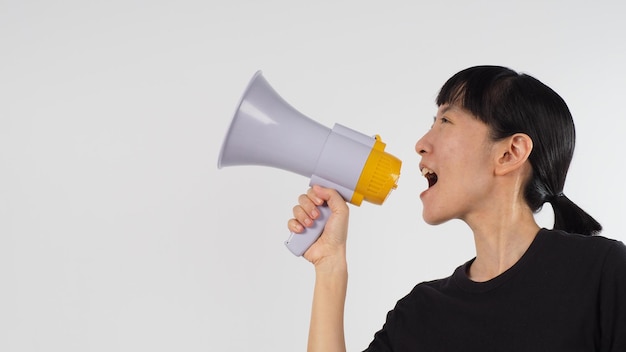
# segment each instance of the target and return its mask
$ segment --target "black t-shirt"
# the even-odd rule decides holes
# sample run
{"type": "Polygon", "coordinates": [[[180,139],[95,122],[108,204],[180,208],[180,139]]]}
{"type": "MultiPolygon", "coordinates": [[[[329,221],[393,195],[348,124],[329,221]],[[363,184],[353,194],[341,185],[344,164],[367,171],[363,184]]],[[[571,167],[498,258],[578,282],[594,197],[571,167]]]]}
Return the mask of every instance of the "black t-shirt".
{"type": "Polygon", "coordinates": [[[481,351],[526,351],[531,352],[548,351],[552,352],[597,351],[626,352],[626,246],[621,242],[598,236],[584,236],[542,229],[519,261],[504,273],[486,282],[473,282],[466,276],[472,260],[461,266],[448,278],[419,284],[389,312],[383,328],[377,332],[367,351],[481,351]]]}

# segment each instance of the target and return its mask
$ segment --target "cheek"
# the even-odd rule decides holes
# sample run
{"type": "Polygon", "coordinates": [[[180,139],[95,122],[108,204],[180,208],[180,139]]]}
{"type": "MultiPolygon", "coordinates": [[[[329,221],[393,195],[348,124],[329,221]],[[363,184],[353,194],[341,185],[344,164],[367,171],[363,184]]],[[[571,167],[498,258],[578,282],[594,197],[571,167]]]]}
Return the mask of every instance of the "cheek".
{"type": "Polygon", "coordinates": [[[490,182],[493,174],[492,166],[489,160],[488,154],[483,150],[469,149],[465,146],[459,146],[454,157],[447,158],[445,170],[442,170],[442,178],[450,179],[451,181],[447,186],[459,191],[473,192],[473,188],[481,187],[490,182]]]}
{"type": "Polygon", "coordinates": [[[490,164],[487,161],[477,158],[472,161],[465,164],[460,172],[461,173],[458,180],[458,191],[466,193],[468,197],[484,197],[486,193],[490,190],[493,184],[493,176],[494,174],[490,164]]]}

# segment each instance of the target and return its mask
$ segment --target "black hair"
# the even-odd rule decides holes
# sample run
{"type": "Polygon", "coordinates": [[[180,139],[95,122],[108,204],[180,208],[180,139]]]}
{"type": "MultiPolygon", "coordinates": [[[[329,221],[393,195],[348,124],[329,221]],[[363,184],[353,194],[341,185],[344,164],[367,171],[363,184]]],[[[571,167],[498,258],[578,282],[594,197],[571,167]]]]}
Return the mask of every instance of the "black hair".
{"type": "Polygon", "coordinates": [[[602,228],[600,224],[563,194],[563,189],[568,169],[572,159],[575,145],[575,128],[571,114],[564,100],[553,90],[538,80],[527,74],[520,74],[508,68],[499,66],[476,66],[460,71],[449,79],[442,87],[436,99],[437,106],[445,104],[455,105],[464,109],[489,126],[494,140],[499,140],[517,133],[524,133],[533,140],[533,148],[528,159],[532,167],[532,174],[525,186],[524,194],[526,201],[533,212],[538,212],[546,202],[551,203],[555,216],[554,229],[586,235],[598,234],[602,228]]]}

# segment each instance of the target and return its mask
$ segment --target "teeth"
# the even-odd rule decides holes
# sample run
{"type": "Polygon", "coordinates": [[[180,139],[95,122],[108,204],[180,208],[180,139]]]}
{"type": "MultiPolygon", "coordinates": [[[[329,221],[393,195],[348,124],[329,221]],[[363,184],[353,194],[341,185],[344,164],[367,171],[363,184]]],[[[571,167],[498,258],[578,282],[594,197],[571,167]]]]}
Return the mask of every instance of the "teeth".
{"type": "Polygon", "coordinates": [[[426,176],[428,174],[432,174],[435,172],[425,167],[422,170],[422,176],[426,176]]]}

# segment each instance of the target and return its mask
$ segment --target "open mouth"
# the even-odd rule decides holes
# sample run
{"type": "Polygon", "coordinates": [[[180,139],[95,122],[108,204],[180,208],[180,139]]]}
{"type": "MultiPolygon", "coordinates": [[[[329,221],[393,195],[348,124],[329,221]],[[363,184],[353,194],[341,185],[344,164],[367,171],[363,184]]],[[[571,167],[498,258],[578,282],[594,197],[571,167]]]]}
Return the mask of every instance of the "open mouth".
{"type": "Polygon", "coordinates": [[[422,176],[423,176],[427,179],[429,188],[433,186],[437,183],[438,178],[436,173],[432,170],[425,167],[423,168],[422,169],[422,176]]]}

